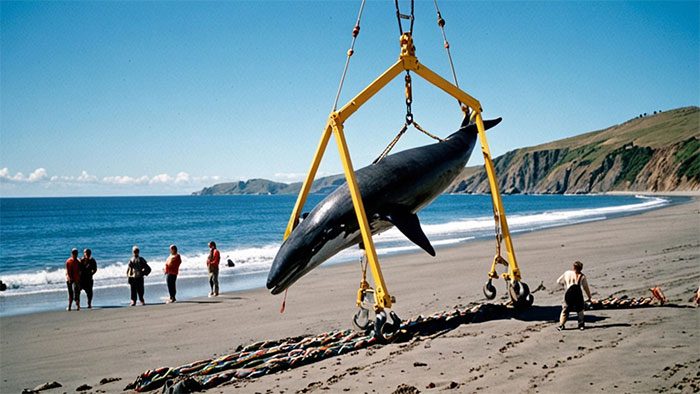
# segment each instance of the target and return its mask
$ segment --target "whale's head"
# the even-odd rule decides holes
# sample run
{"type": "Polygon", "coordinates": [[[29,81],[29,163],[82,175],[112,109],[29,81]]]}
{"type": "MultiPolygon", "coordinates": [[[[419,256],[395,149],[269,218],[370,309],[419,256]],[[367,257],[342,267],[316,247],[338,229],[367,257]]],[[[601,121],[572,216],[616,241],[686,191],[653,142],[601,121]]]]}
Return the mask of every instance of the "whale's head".
{"type": "Polygon", "coordinates": [[[341,193],[337,190],[311,211],[311,212],[290,234],[288,238],[284,241],[274,259],[268,275],[266,286],[274,294],[279,294],[311,270],[330,258],[349,245],[348,243],[352,236],[346,232],[345,226],[342,222],[345,218],[337,215],[338,213],[348,211],[347,202],[341,201],[341,193]]]}

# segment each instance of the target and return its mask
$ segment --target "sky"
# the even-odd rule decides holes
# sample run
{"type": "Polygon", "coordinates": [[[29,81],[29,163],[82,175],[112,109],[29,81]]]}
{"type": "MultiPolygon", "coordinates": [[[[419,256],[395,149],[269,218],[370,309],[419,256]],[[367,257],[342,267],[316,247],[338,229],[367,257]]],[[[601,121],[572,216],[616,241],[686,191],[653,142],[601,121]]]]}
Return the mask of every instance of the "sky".
{"type": "MultiPolygon", "coordinates": [[[[95,2],[0,2],[0,196],[66,196],[187,194],[215,183],[260,178],[288,182],[304,179],[332,106],[361,1],[95,2]]],[[[503,117],[504,121],[487,135],[493,155],[622,123],[642,113],[700,104],[700,2],[496,2],[438,1],[461,88],[482,102],[485,118],[503,117]]],[[[362,14],[361,27],[340,101],[343,105],[399,58],[399,36],[393,1],[368,1],[362,14]]],[[[404,123],[403,77],[398,77],[344,124],[354,168],[368,165],[393,138],[404,123]]],[[[426,130],[443,137],[458,129],[462,115],[455,100],[414,75],[414,117],[426,130]]],[[[452,79],[432,1],[416,1],[414,33],[417,59],[447,79],[452,79]]],[[[318,176],[343,172],[335,145],[331,140],[318,176]]],[[[434,142],[411,128],[393,150],[401,150],[434,142]]],[[[480,154],[474,154],[468,165],[484,164],[480,154]]],[[[399,1],[406,11],[409,1],[399,1]]]]}

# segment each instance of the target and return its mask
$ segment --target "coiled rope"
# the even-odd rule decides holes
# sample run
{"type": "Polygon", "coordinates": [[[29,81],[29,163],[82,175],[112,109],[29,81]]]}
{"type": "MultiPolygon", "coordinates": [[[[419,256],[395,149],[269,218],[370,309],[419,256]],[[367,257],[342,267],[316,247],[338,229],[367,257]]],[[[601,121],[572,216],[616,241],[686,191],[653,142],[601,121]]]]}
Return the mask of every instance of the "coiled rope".
{"type": "MultiPolygon", "coordinates": [[[[165,391],[188,392],[212,388],[227,382],[245,379],[253,379],[282,370],[290,369],[372,346],[386,344],[370,332],[363,333],[348,329],[331,331],[314,336],[304,336],[275,340],[257,342],[244,347],[240,346],[235,353],[216,358],[197,361],[176,368],[164,367],[149,370],[143,373],[132,383],[126,386],[124,390],[134,390],[138,392],[151,391],[165,386],[165,391]]],[[[504,304],[483,303],[461,309],[438,312],[426,317],[421,315],[402,322],[399,330],[390,342],[395,343],[409,341],[412,337],[435,335],[451,330],[463,324],[476,323],[511,317],[517,310],[504,304]]],[[[587,305],[588,310],[639,308],[661,305],[652,297],[630,298],[626,296],[611,297],[587,305]]]]}

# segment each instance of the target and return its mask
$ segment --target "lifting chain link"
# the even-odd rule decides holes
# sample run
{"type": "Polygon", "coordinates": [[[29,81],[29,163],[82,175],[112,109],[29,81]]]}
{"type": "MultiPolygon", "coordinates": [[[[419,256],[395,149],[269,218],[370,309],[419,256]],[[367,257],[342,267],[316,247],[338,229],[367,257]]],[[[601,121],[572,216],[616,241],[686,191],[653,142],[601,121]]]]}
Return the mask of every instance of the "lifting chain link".
{"type": "Polygon", "coordinates": [[[375,164],[384,159],[393,148],[402,136],[407,130],[410,125],[430,137],[441,142],[444,140],[439,137],[434,135],[423,128],[415,121],[412,112],[412,79],[409,71],[407,69],[405,77],[405,94],[406,112],[404,125],[395,137],[382,152],[372,163],[375,164]]]}
{"type": "Polygon", "coordinates": [[[410,27],[408,33],[412,34],[413,30],[414,19],[414,0],[411,0],[410,4],[411,4],[410,14],[401,14],[399,6],[399,0],[395,0],[395,7],[399,30],[400,35],[404,35],[403,34],[402,18],[410,21],[410,27]]]}
{"type": "Polygon", "coordinates": [[[406,121],[406,125],[411,125],[413,122],[413,117],[411,105],[412,105],[412,83],[410,73],[409,71],[406,71],[405,82],[405,91],[406,115],[405,117],[406,121]]]}
{"type": "Polygon", "coordinates": [[[502,234],[500,222],[500,215],[494,205],[493,211],[494,215],[494,219],[495,229],[494,227],[495,232],[496,248],[497,256],[501,256],[501,248],[503,235],[502,234]]]}

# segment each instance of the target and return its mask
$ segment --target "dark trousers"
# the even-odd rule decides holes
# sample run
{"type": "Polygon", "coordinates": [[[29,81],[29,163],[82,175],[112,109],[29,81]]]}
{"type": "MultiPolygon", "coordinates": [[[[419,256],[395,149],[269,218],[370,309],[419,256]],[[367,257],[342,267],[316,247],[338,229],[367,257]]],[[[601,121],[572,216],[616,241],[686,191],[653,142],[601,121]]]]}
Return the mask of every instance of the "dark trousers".
{"type": "Polygon", "coordinates": [[[219,269],[218,265],[210,265],[209,268],[209,281],[211,289],[211,293],[215,294],[213,295],[218,295],[219,291],[219,280],[218,282],[219,269]]]}
{"type": "Polygon", "coordinates": [[[68,296],[69,302],[69,306],[74,301],[76,302],[76,306],[80,304],[79,300],[80,290],[80,286],[78,282],[73,282],[67,281],[68,296]]]}
{"type": "Polygon", "coordinates": [[[166,281],[171,301],[176,299],[176,283],[177,275],[170,274],[166,274],[166,281]]]}
{"type": "Polygon", "coordinates": [[[131,291],[131,300],[135,303],[137,299],[137,295],[141,302],[144,302],[144,277],[133,277],[129,278],[129,282],[131,291]]]}
{"type": "Polygon", "coordinates": [[[81,291],[82,290],[84,290],[86,294],[87,298],[88,305],[91,305],[92,300],[93,296],[93,287],[94,281],[92,280],[86,281],[88,280],[84,280],[80,282],[81,291]]]}

